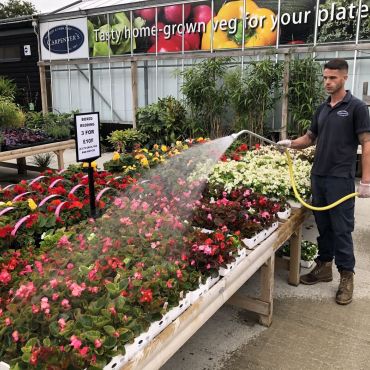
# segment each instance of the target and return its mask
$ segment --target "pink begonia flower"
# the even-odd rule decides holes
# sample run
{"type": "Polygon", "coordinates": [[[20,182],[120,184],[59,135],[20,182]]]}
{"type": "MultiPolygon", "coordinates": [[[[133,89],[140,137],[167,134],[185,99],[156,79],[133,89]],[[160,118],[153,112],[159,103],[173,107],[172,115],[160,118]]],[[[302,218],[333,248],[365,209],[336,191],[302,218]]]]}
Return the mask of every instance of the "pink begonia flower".
{"type": "Polygon", "coordinates": [[[6,285],[10,282],[12,278],[11,275],[12,274],[9,274],[7,270],[3,269],[0,274],[0,282],[6,285]]]}
{"type": "Polygon", "coordinates": [[[23,270],[18,274],[21,276],[22,276],[28,273],[32,273],[32,269],[31,265],[26,265],[23,270]]]}
{"type": "Polygon", "coordinates": [[[35,266],[38,271],[40,275],[43,275],[43,266],[41,262],[39,261],[35,261],[35,266]]]}
{"type": "Polygon", "coordinates": [[[207,269],[210,269],[211,265],[208,263],[206,266],[207,269]]]}
{"type": "Polygon", "coordinates": [[[74,268],[74,264],[72,263],[68,263],[67,265],[67,269],[69,269],[70,270],[74,268]]]}
{"type": "Polygon", "coordinates": [[[211,255],[212,253],[212,248],[210,246],[206,245],[203,251],[205,255],[206,254],[207,255],[211,255]]]}
{"type": "Polygon", "coordinates": [[[192,260],[190,264],[192,265],[190,266],[194,266],[196,262],[194,261],[196,260],[192,260]]]}
{"type": "Polygon", "coordinates": [[[113,203],[115,203],[113,204],[117,207],[120,207],[121,206],[123,202],[121,198],[115,198],[113,203]]]}
{"type": "Polygon", "coordinates": [[[77,297],[81,296],[81,294],[86,288],[86,287],[85,283],[83,283],[80,285],[79,285],[76,283],[72,283],[69,287],[69,288],[71,291],[72,296],[77,297]]]}
{"type": "Polygon", "coordinates": [[[130,209],[131,211],[135,211],[139,208],[140,204],[140,201],[138,201],[134,199],[134,200],[131,201],[130,209]]]}
{"type": "Polygon", "coordinates": [[[50,279],[50,284],[51,288],[55,289],[58,285],[58,281],[56,279],[52,279],[51,281],[50,279]]]}
{"type": "Polygon", "coordinates": [[[32,304],[32,313],[33,313],[35,314],[40,312],[40,307],[37,305],[32,304]]]}
{"type": "Polygon", "coordinates": [[[173,288],[173,286],[171,280],[169,280],[166,282],[166,286],[169,288],[173,288]]]}
{"type": "Polygon", "coordinates": [[[261,216],[264,218],[270,218],[270,213],[266,211],[262,211],[264,212],[261,212],[261,216]]]}
{"type": "Polygon", "coordinates": [[[147,202],[143,202],[142,205],[142,209],[145,213],[149,208],[149,204],[147,202]]]}
{"type": "Polygon", "coordinates": [[[19,340],[19,332],[17,331],[13,331],[12,336],[14,342],[18,342],[19,340]]]}
{"type": "Polygon", "coordinates": [[[6,326],[10,326],[12,324],[12,320],[11,319],[7,317],[6,319],[5,317],[5,322],[6,326]]]}
{"type": "Polygon", "coordinates": [[[4,310],[0,309],[0,317],[4,316],[3,315],[3,311],[4,310]]]}
{"type": "Polygon", "coordinates": [[[52,296],[52,301],[54,301],[54,302],[58,300],[59,298],[59,294],[57,293],[53,293],[52,296]]]}
{"type": "Polygon", "coordinates": [[[21,285],[17,291],[16,290],[15,296],[20,298],[23,299],[27,299],[36,293],[36,288],[33,283],[34,282],[29,282],[25,285],[21,285]]]}
{"type": "Polygon", "coordinates": [[[101,340],[97,339],[94,341],[94,345],[96,349],[97,347],[97,349],[101,347],[102,345],[102,344],[101,340]]]}
{"type": "Polygon", "coordinates": [[[145,233],[145,237],[149,239],[151,238],[153,234],[149,232],[147,233],[145,233]]]}
{"type": "Polygon", "coordinates": [[[90,271],[89,270],[88,277],[91,282],[92,281],[97,280],[97,276],[96,276],[98,271],[95,268],[93,269],[90,271]]]}
{"type": "Polygon", "coordinates": [[[63,299],[61,303],[61,306],[66,309],[70,309],[71,307],[71,305],[70,305],[68,300],[67,299],[63,299]]]}
{"type": "Polygon", "coordinates": [[[184,192],[183,194],[185,198],[189,198],[191,195],[191,191],[187,191],[189,192],[184,192]]]}
{"type": "Polygon", "coordinates": [[[211,221],[213,220],[212,214],[209,213],[207,216],[207,219],[211,221]]]}
{"type": "Polygon", "coordinates": [[[102,251],[104,253],[108,252],[108,251],[113,245],[112,239],[108,237],[104,238],[104,241],[102,251]]]}
{"type": "Polygon", "coordinates": [[[176,272],[177,278],[181,279],[183,276],[182,271],[178,269],[176,272]]]}
{"type": "Polygon", "coordinates": [[[41,310],[45,312],[45,314],[49,314],[50,312],[50,304],[48,303],[48,299],[47,297],[43,297],[41,300],[41,306],[40,304],[41,310]]]}
{"type": "Polygon", "coordinates": [[[134,274],[134,278],[137,280],[142,280],[142,278],[143,278],[141,273],[139,272],[135,272],[134,274]]]}
{"type": "Polygon", "coordinates": [[[79,352],[82,357],[84,357],[88,354],[89,350],[89,347],[86,346],[81,349],[79,349],[79,352]]]}
{"type": "Polygon", "coordinates": [[[93,287],[88,287],[88,291],[95,294],[98,293],[99,289],[99,287],[95,287],[97,286],[93,287]]]}
{"type": "Polygon", "coordinates": [[[115,316],[116,314],[117,316],[117,312],[115,308],[115,307],[111,307],[108,309],[111,314],[115,316]]]}
{"type": "Polygon", "coordinates": [[[71,335],[70,342],[71,340],[71,345],[74,349],[78,349],[80,348],[82,344],[81,340],[79,340],[74,334],[72,337],[71,335]]]}
{"type": "Polygon", "coordinates": [[[60,318],[58,321],[59,327],[62,332],[66,326],[66,323],[64,318],[60,318]]]}
{"type": "Polygon", "coordinates": [[[131,219],[128,217],[123,217],[121,218],[120,219],[120,223],[126,226],[130,226],[134,224],[132,223],[131,219]]]}

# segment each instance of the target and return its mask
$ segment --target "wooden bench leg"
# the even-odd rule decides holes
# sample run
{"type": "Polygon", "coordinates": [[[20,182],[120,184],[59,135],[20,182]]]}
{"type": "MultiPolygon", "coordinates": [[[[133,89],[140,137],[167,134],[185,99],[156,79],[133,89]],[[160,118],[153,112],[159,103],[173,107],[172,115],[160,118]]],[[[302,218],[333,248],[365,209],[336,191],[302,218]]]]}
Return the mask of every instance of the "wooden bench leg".
{"type": "Polygon", "coordinates": [[[241,293],[237,292],[229,299],[227,303],[232,305],[258,314],[260,324],[268,327],[272,324],[273,306],[273,299],[274,277],[275,254],[273,254],[261,268],[261,293],[260,297],[256,298],[248,297],[241,293]]]}
{"type": "Polygon", "coordinates": [[[268,314],[260,314],[259,318],[259,322],[263,325],[268,327],[272,324],[273,306],[273,300],[274,278],[275,254],[273,254],[268,260],[261,268],[261,293],[260,300],[268,304],[268,314]]]}
{"type": "Polygon", "coordinates": [[[18,174],[21,175],[26,175],[27,173],[26,158],[24,157],[20,157],[22,158],[17,158],[17,164],[18,174]]]}
{"type": "Polygon", "coordinates": [[[54,152],[56,154],[58,162],[58,169],[60,170],[64,168],[64,150],[58,150],[54,152]]]}
{"type": "Polygon", "coordinates": [[[302,226],[300,226],[296,232],[292,236],[290,240],[290,262],[288,282],[291,285],[298,286],[300,281],[300,262],[301,250],[302,230],[302,226]]]}

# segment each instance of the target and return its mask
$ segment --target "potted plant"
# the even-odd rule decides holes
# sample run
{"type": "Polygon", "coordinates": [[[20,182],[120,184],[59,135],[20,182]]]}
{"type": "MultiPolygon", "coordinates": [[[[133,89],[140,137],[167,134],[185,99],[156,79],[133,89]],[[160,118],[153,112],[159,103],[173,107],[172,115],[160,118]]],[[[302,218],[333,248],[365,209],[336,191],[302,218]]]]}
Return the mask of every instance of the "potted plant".
{"type": "MultiPolygon", "coordinates": [[[[318,249],[317,244],[306,240],[302,240],[301,245],[301,266],[305,268],[309,268],[313,265],[314,261],[318,254],[318,249]]],[[[286,259],[290,259],[290,248],[289,241],[283,248],[283,258],[286,259]]]]}
{"type": "Polygon", "coordinates": [[[113,146],[116,151],[120,153],[127,152],[131,152],[136,144],[143,144],[147,140],[148,136],[145,134],[135,129],[129,129],[125,130],[117,130],[112,132],[109,137],[108,140],[113,146]]]}

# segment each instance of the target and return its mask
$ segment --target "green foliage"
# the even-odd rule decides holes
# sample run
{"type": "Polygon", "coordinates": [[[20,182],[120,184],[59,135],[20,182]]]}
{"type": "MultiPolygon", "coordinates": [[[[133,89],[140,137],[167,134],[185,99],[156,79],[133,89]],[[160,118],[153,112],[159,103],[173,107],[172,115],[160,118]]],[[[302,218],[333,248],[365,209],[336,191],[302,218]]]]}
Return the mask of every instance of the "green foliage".
{"type": "Polygon", "coordinates": [[[15,83],[11,80],[3,76],[0,76],[0,97],[12,101],[14,101],[17,91],[17,87],[15,83]]]}
{"type": "Polygon", "coordinates": [[[48,113],[44,115],[42,112],[26,112],[26,126],[31,129],[40,129],[46,132],[50,136],[58,140],[60,139],[69,138],[71,134],[71,125],[72,115],[68,113],[60,114],[52,113],[48,113]]]}
{"type": "Polygon", "coordinates": [[[23,127],[25,120],[25,116],[21,109],[17,105],[11,101],[0,97],[0,128],[8,127],[12,128],[23,127]]]}
{"type": "Polygon", "coordinates": [[[318,105],[320,104],[324,97],[324,90],[322,82],[322,70],[320,64],[310,57],[303,59],[298,59],[291,62],[290,67],[290,74],[288,98],[289,102],[288,107],[293,127],[290,129],[301,135],[306,132],[307,128],[310,126],[313,115],[318,105]]]}
{"type": "Polygon", "coordinates": [[[128,129],[126,130],[117,130],[112,132],[108,138],[108,141],[113,145],[114,149],[120,153],[124,151],[131,151],[134,144],[144,144],[149,136],[135,129],[128,129]]]}
{"type": "Polygon", "coordinates": [[[169,145],[170,144],[181,138],[185,138],[187,135],[186,129],[183,128],[186,126],[186,111],[182,104],[172,96],[161,99],[156,103],[151,104],[145,107],[138,109],[137,116],[137,127],[140,132],[150,138],[148,144],[152,145],[156,143],[169,145]]]}
{"type": "Polygon", "coordinates": [[[34,5],[30,1],[18,0],[8,0],[8,2],[6,3],[0,4],[0,19],[4,19],[16,17],[20,16],[31,15],[37,13],[37,11],[34,5]]]}
{"type": "Polygon", "coordinates": [[[222,126],[224,114],[226,110],[228,99],[228,95],[224,85],[223,78],[228,67],[227,64],[231,62],[231,58],[211,58],[198,63],[182,72],[183,82],[181,90],[185,97],[186,102],[190,110],[191,118],[191,122],[188,126],[190,133],[189,137],[194,137],[199,134],[213,138],[219,137],[224,134],[222,126]]]}
{"type": "Polygon", "coordinates": [[[42,168],[40,169],[45,169],[49,168],[53,158],[53,153],[42,153],[40,154],[34,155],[33,158],[32,163],[38,167],[42,168]]]}
{"type": "MultiPolygon", "coordinates": [[[[317,244],[306,240],[302,240],[301,245],[301,260],[308,261],[313,261],[317,256],[318,252],[318,248],[317,244]]],[[[287,244],[283,247],[283,255],[289,256],[290,254],[290,246],[291,245],[287,244]]]]}
{"type": "Polygon", "coordinates": [[[282,79],[283,67],[282,63],[276,63],[270,60],[265,60],[261,61],[255,61],[248,64],[242,74],[240,70],[236,69],[228,73],[225,78],[226,85],[231,104],[236,114],[236,130],[247,129],[264,136],[264,122],[268,113],[274,108],[274,104],[280,97],[280,88],[282,79]]]}

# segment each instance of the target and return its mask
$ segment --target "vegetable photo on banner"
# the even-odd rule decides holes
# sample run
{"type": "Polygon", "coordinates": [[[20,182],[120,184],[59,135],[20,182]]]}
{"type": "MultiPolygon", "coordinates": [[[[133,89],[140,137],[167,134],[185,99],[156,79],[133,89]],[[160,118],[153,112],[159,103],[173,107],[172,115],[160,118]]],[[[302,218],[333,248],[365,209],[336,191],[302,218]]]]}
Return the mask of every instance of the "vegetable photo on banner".
{"type": "Polygon", "coordinates": [[[241,48],[243,43],[243,16],[245,11],[245,18],[244,47],[268,46],[276,44],[277,34],[277,30],[274,26],[274,21],[276,17],[275,13],[269,9],[259,7],[253,0],[246,0],[246,5],[244,8],[244,1],[231,1],[223,4],[216,16],[207,25],[206,31],[203,35],[201,48],[208,51],[211,47],[212,31],[213,33],[213,48],[218,49],[241,48]]]}

